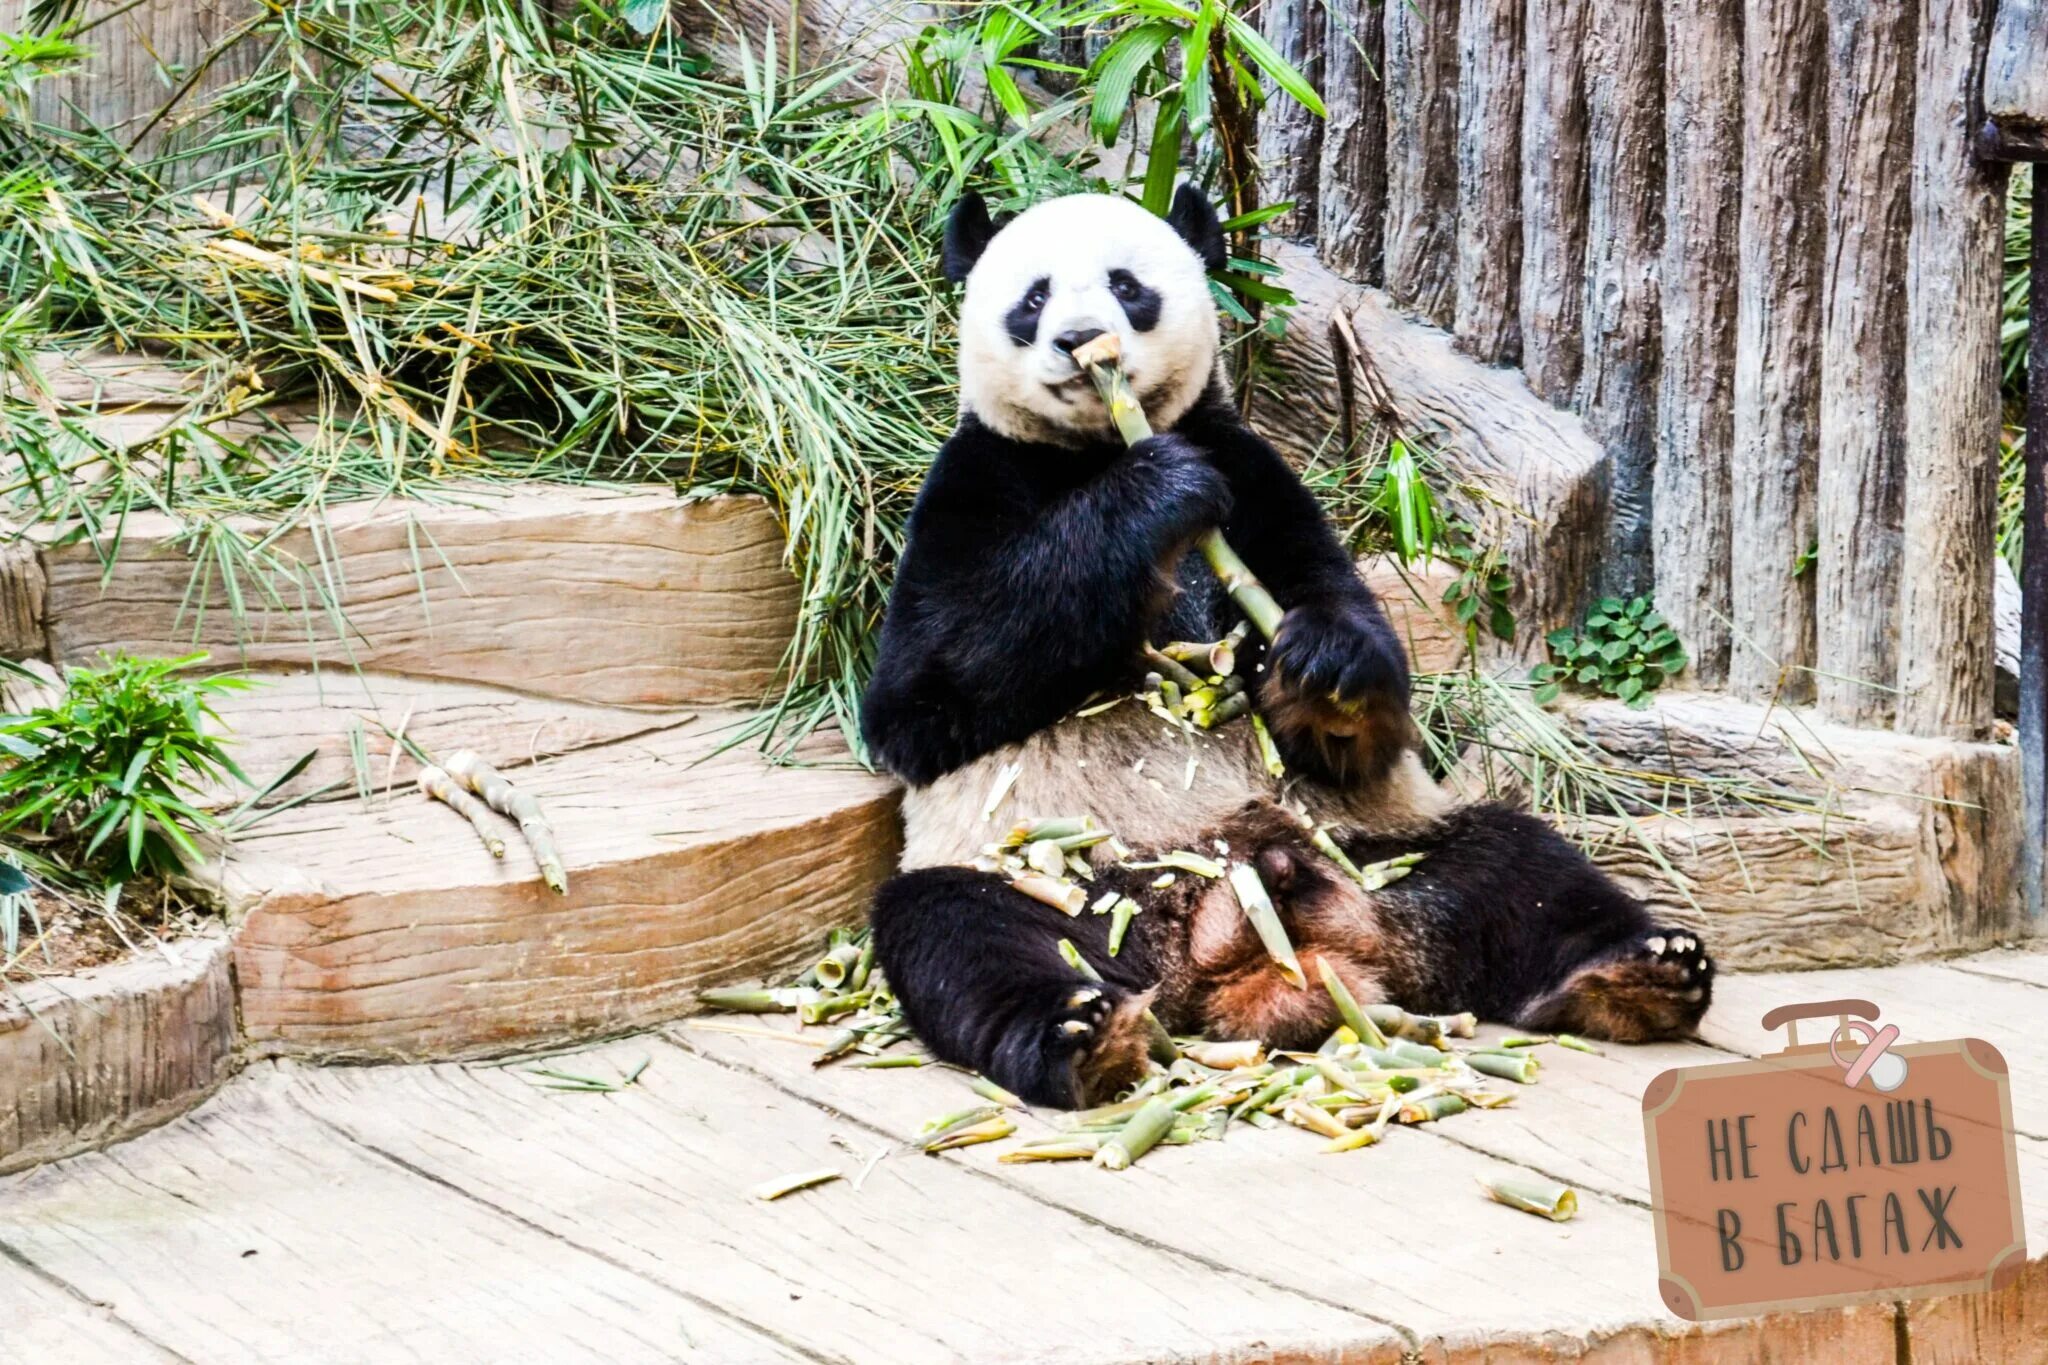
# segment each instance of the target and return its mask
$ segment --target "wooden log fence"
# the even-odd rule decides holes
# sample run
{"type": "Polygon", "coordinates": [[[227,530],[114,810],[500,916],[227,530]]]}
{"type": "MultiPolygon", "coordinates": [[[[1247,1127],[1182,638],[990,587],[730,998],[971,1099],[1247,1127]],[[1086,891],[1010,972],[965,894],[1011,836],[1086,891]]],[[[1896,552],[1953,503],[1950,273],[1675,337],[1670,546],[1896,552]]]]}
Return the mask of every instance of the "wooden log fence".
{"type": "MultiPolygon", "coordinates": [[[[1286,52],[1323,50],[1325,97],[1337,111],[1320,152],[1319,215],[1298,225],[1325,264],[1450,334],[1475,359],[1519,367],[1537,396],[1577,411],[1605,451],[1606,538],[1577,600],[1649,591],[1688,643],[1698,683],[1780,701],[1814,701],[1829,718],[1957,739],[1988,738],[1993,718],[1993,516],[1998,443],[1997,330],[2004,172],[1991,158],[2048,155],[2048,0],[1923,0],[1884,6],[1853,0],[1333,0],[1320,38],[1268,0],[1267,31],[1286,52]],[[1368,31],[1381,23],[1378,66],[1360,44],[1339,55],[1335,35],[1368,31]],[[1377,126],[1384,149],[1358,146],[1377,126]]],[[[2024,600],[2037,628],[2048,589],[2032,586],[2024,600]]],[[[1286,135],[1261,150],[1305,165],[1286,135]]]]}

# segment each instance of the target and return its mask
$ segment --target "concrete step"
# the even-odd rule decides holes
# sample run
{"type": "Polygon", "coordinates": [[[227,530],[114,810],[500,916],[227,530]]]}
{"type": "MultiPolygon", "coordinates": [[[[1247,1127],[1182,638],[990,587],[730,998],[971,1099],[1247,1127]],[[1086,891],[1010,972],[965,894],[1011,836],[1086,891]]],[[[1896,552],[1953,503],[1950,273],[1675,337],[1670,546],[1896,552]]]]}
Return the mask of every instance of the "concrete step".
{"type": "MultiPolygon", "coordinates": [[[[894,784],[857,768],[836,732],[818,732],[779,768],[736,735],[749,713],[609,711],[371,675],[328,694],[339,705],[299,707],[302,729],[264,733],[265,773],[309,746],[322,752],[313,774],[354,769],[336,735],[366,714],[395,732],[402,705],[413,708],[406,730],[436,754],[476,748],[540,801],[555,830],[570,885],[566,897],[549,891],[515,825],[505,822],[506,856],[494,860],[464,818],[412,787],[413,759],[372,754],[373,796],[307,803],[258,820],[198,879],[224,902],[231,919],[243,1034],[257,1051],[355,1060],[466,1057],[641,1028],[688,1010],[697,988],[788,968],[814,950],[826,927],[858,921],[876,884],[892,870],[899,845],[894,784]]],[[[261,688],[223,712],[231,728],[245,715],[267,727],[312,683],[300,674],[277,693],[261,688]]]]}
{"type": "MultiPolygon", "coordinates": [[[[1291,1127],[1154,1152],[1122,1175],[1073,1164],[1000,1165],[1007,1142],[924,1158],[900,1143],[925,1120],[975,1102],[959,1073],[812,1066],[823,1028],[783,1037],[734,1036],[689,1022],[544,1063],[572,1075],[639,1078],[613,1095],[542,1090],[531,1065],[326,1068],[260,1063],[197,1111],[133,1143],[0,1181],[0,1323],[0,1359],[41,1360],[62,1339],[66,1361],[275,1361],[317,1339],[333,1359],[660,1360],[1386,1362],[1474,1365],[1583,1359],[1649,1365],[1789,1365],[1902,1360],[2026,1365],[2048,1359],[2039,1324],[2048,1307],[2048,1075],[2034,1047],[2048,957],[2007,953],[1857,973],[1753,975],[1725,980],[1700,1042],[1581,1054],[1546,1048],[1544,1073],[1508,1107],[1393,1131],[1375,1148],[1332,1156],[1291,1127]],[[1910,1041],[1980,1035],[2009,1058],[2031,1266],[2001,1292],[1687,1324],[1660,1306],[1641,1114],[1642,1091],[1666,1067],[1730,1062],[1778,1046],[1756,1023],[1762,1008],[1835,994],[1873,997],[1910,1041]],[[1578,1189],[1578,1218],[1555,1225],[1486,1201],[1478,1176],[1538,1171],[1578,1189]],[[825,1166],[847,1178],[770,1204],[749,1197],[758,1181],[825,1166]]],[[[1020,1136],[1050,1132],[1056,1116],[1023,1111],[1020,1136]]]]}
{"type": "Polygon", "coordinates": [[[243,560],[196,545],[168,516],[136,513],[101,545],[86,540],[42,544],[31,560],[7,563],[8,597],[35,600],[48,655],[56,662],[90,662],[108,650],[167,656],[204,648],[222,665],[362,669],[499,686],[533,694],[618,706],[758,701],[774,685],[796,623],[798,587],[783,562],[784,535],[765,499],[742,495],[686,501],[666,490],[471,483],[439,490],[435,501],[394,499],[334,506],[317,529],[303,524],[269,539],[270,527],[250,518],[228,524],[259,551],[243,560]]]}

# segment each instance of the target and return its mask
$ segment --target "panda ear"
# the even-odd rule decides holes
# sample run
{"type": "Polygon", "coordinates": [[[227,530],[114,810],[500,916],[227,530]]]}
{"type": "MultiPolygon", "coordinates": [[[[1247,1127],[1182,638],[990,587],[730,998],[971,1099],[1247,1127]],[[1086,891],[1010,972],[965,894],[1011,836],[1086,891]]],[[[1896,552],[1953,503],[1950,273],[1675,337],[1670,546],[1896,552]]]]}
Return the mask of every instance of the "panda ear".
{"type": "Polygon", "coordinates": [[[943,271],[947,279],[956,284],[964,283],[997,230],[981,194],[969,191],[959,199],[950,215],[945,232],[943,251],[943,271]]]}
{"type": "Polygon", "coordinates": [[[1195,251],[1207,269],[1213,271],[1223,269],[1227,262],[1227,248],[1220,222],[1211,202],[1193,183],[1183,182],[1175,192],[1166,220],[1195,251]]]}

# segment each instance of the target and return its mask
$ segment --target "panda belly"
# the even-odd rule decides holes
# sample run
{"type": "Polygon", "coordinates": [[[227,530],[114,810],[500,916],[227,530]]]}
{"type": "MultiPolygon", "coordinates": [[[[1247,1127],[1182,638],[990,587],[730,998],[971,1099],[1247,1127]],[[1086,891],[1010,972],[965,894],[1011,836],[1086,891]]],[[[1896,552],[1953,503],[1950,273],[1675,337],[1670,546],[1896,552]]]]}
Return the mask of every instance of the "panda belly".
{"type": "Polygon", "coordinates": [[[1274,780],[1263,766],[1249,722],[1236,722],[1193,736],[1166,723],[1133,699],[1092,716],[1074,716],[906,793],[903,806],[905,841],[902,870],[967,864],[1014,825],[1031,819],[1085,815],[1135,849],[1195,848],[1195,841],[1225,824],[1250,801],[1279,800],[1321,822],[1393,836],[1425,826],[1449,809],[1453,801],[1428,775],[1412,752],[1367,792],[1341,792],[1302,780],[1274,780]],[[1002,773],[1014,763],[1018,775],[993,817],[981,814],[1002,773]]]}

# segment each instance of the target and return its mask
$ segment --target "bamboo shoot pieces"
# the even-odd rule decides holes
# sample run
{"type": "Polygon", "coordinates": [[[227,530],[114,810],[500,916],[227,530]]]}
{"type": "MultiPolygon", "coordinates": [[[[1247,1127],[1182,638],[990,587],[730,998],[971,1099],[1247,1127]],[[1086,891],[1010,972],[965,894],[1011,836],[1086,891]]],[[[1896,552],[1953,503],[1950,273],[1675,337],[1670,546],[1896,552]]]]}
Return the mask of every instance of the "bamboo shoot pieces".
{"type": "MultiPolygon", "coordinates": [[[[1115,333],[1107,331],[1073,351],[1074,362],[1089,374],[1125,444],[1133,445],[1154,434],[1121,366],[1121,342],[1115,333]]],[[[1270,641],[1276,635],[1284,611],[1215,528],[1210,530],[1196,542],[1213,572],[1252,624],[1270,641]]]]}
{"type": "Polygon", "coordinates": [[[566,894],[568,888],[565,870],[556,847],[553,831],[534,796],[518,788],[473,751],[464,750],[452,755],[444,763],[446,772],[477,795],[494,810],[517,823],[531,850],[545,882],[557,894],[566,894]]]}
{"type": "Polygon", "coordinates": [[[468,820],[493,858],[502,859],[505,853],[505,844],[492,825],[488,808],[469,791],[454,780],[448,772],[439,766],[428,765],[421,768],[418,777],[419,788],[427,797],[443,802],[468,820]]]}

